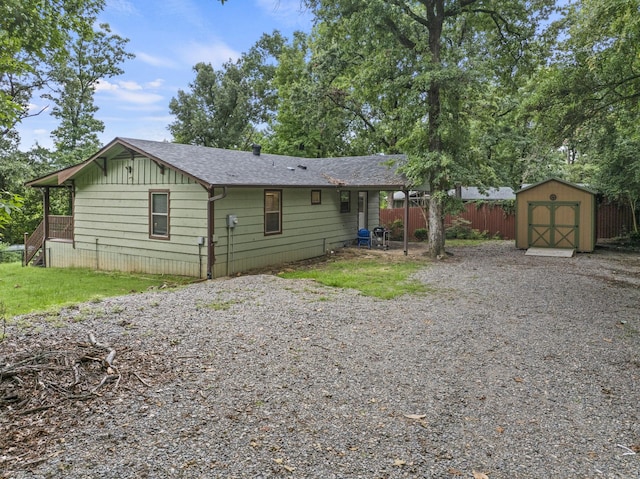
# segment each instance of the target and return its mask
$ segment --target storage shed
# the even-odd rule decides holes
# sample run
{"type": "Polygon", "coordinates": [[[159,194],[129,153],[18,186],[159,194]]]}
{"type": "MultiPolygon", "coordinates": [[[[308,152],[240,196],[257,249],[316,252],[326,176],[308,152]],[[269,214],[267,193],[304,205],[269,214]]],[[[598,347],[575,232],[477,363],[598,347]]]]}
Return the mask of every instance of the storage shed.
{"type": "Polygon", "coordinates": [[[596,235],[596,194],[585,187],[557,179],[550,179],[522,189],[516,193],[516,247],[522,249],[533,247],[544,248],[560,248],[573,249],[579,252],[591,252],[595,249],[596,235]]]}

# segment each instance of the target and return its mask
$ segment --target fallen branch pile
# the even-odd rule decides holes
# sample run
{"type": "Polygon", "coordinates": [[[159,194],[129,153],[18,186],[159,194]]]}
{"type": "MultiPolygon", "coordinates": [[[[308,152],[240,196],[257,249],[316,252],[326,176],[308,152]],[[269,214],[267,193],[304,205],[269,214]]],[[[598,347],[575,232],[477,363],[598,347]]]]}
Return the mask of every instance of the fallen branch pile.
{"type": "Polygon", "coordinates": [[[133,395],[144,395],[149,388],[174,377],[173,366],[155,349],[149,350],[149,344],[139,341],[124,341],[116,348],[97,339],[94,334],[88,334],[86,340],[56,337],[26,336],[14,341],[0,343],[0,478],[4,477],[2,470],[25,470],[35,466],[52,455],[58,454],[66,431],[109,409],[116,399],[133,395]]]}
{"type": "Polygon", "coordinates": [[[114,363],[117,351],[108,345],[98,342],[93,334],[89,334],[88,342],[78,342],[69,349],[46,349],[18,352],[12,357],[0,358],[0,408],[4,413],[24,415],[48,409],[69,400],[86,400],[100,395],[105,385],[112,384],[112,390],[117,389],[121,375],[114,363]]]}

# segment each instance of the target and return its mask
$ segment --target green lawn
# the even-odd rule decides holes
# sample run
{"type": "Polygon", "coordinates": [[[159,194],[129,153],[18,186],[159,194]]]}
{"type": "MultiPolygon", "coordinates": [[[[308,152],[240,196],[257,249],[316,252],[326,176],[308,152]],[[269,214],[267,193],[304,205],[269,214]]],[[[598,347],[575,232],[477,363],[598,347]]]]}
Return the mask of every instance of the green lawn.
{"type": "Polygon", "coordinates": [[[18,263],[2,263],[0,267],[0,315],[9,318],[21,314],[37,311],[45,311],[73,304],[137,292],[145,291],[151,287],[168,286],[176,286],[192,282],[194,278],[157,275],[131,274],[116,272],[93,271],[88,269],[23,267],[18,263]]]}
{"type": "Polygon", "coordinates": [[[428,291],[427,287],[422,283],[410,279],[411,274],[424,267],[427,263],[416,261],[379,261],[368,259],[351,259],[349,260],[338,260],[334,262],[321,263],[308,269],[301,269],[293,271],[280,273],[280,277],[292,279],[312,279],[327,286],[356,289],[366,296],[371,296],[383,299],[391,299],[404,294],[422,293],[428,291]]]}

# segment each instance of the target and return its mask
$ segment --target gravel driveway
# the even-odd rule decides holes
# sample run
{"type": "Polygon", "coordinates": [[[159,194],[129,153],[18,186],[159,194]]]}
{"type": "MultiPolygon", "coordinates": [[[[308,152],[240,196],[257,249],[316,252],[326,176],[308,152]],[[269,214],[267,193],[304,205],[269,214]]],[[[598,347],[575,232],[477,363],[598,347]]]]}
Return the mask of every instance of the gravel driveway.
{"type": "MultiPolygon", "coordinates": [[[[286,280],[266,274],[203,282],[175,291],[158,291],[107,300],[63,311],[57,318],[32,318],[33,326],[8,327],[9,338],[0,344],[0,366],[40,351],[93,350],[101,344],[118,352],[113,364],[119,379],[94,388],[90,397],[60,397],[46,409],[20,414],[15,402],[0,402],[0,477],[9,478],[171,478],[492,478],[640,478],[640,256],[616,254],[603,250],[570,258],[527,257],[510,242],[494,242],[475,247],[452,248],[453,256],[427,266],[414,276],[432,289],[428,294],[383,301],[301,280],[286,280]],[[86,342],[92,332],[98,345],[86,342]]],[[[56,359],[65,381],[73,383],[72,361],[56,359]]],[[[55,393],[44,372],[32,390],[55,393]]]]}

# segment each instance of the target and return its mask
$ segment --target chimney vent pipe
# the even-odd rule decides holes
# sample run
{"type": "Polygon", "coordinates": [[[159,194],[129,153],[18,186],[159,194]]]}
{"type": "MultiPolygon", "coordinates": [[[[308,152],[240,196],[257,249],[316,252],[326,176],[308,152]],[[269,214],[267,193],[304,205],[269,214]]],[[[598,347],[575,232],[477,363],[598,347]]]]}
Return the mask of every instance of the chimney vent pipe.
{"type": "Polygon", "coordinates": [[[261,145],[255,144],[254,145],[253,143],[252,148],[253,155],[258,156],[260,156],[261,149],[261,145]]]}

